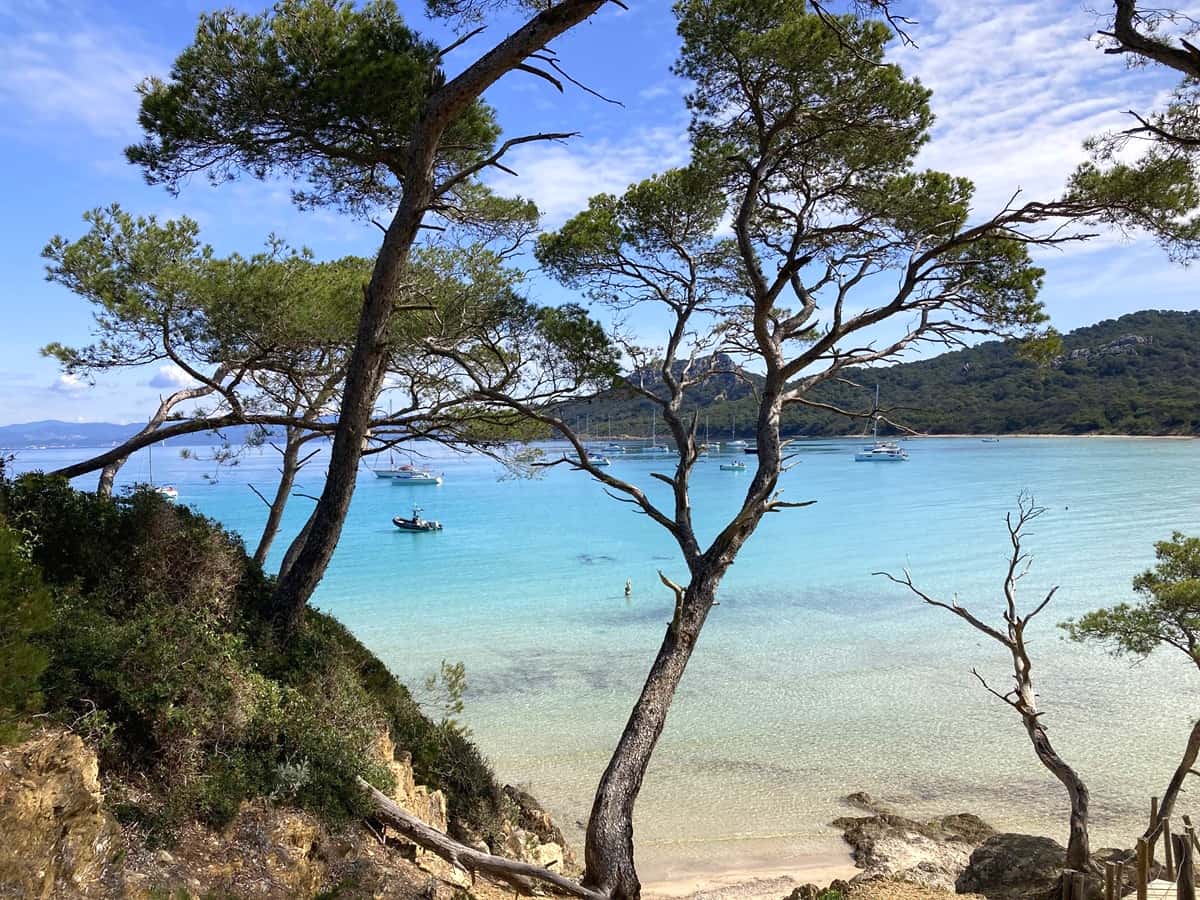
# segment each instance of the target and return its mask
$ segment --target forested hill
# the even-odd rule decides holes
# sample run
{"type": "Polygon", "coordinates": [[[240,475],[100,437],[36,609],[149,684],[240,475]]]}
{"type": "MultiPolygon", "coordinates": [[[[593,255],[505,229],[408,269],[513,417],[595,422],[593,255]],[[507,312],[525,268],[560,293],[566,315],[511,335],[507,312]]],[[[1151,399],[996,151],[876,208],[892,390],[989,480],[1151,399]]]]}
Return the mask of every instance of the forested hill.
{"type": "MultiPolygon", "coordinates": [[[[994,341],[926,360],[870,370],[848,370],[847,376],[863,386],[825,385],[813,397],[861,411],[870,411],[874,384],[880,384],[881,406],[889,416],[918,431],[933,433],[1166,434],[1200,434],[1200,311],[1184,312],[1147,310],[1082,328],[1063,336],[1064,354],[1050,366],[1039,366],[1020,358],[1015,343],[994,341]]],[[[752,438],[753,401],[749,387],[735,378],[723,376],[697,393],[702,436],[707,417],[713,439],[752,438]]],[[[647,434],[651,424],[650,403],[616,395],[569,411],[569,418],[595,436],[604,436],[611,416],[613,434],[647,434]]],[[[795,435],[841,435],[862,432],[863,425],[833,413],[796,406],[785,414],[784,433],[795,435]]]]}
{"type": "MultiPolygon", "coordinates": [[[[1018,357],[1016,344],[998,341],[920,361],[853,375],[862,384],[880,384],[882,408],[907,407],[892,414],[911,427],[933,433],[1039,433],[1200,434],[1200,312],[1140,311],[1064,334],[1064,353],[1049,366],[1037,366],[1018,357]]],[[[845,421],[838,416],[804,411],[787,419],[789,429],[811,433],[845,433],[845,421]]],[[[844,386],[827,392],[849,400],[844,386]]]]}

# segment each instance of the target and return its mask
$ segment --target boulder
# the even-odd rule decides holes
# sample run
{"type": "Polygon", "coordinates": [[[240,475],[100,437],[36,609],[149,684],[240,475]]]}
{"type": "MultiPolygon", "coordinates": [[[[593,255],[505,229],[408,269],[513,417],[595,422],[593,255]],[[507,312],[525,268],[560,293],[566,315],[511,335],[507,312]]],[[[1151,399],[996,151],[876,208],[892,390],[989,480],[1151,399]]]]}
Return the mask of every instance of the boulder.
{"type": "Polygon", "coordinates": [[[0,752],[0,896],[38,897],[107,897],[119,893],[117,865],[122,854],[123,840],[119,826],[102,806],[97,757],[77,735],[52,730],[22,744],[0,752]]]}
{"type": "Polygon", "coordinates": [[[853,881],[860,882],[884,878],[934,889],[953,890],[957,879],[967,864],[973,849],[996,832],[978,817],[968,814],[958,814],[927,822],[920,822],[892,814],[880,814],[868,817],[838,819],[831,824],[842,829],[856,863],[863,870],[853,881]]]}
{"type": "Polygon", "coordinates": [[[960,893],[976,892],[992,900],[1022,900],[1051,894],[1058,886],[1066,855],[1065,847],[1048,837],[1011,833],[999,833],[987,839],[971,853],[968,864],[954,885],[960,893]]]}

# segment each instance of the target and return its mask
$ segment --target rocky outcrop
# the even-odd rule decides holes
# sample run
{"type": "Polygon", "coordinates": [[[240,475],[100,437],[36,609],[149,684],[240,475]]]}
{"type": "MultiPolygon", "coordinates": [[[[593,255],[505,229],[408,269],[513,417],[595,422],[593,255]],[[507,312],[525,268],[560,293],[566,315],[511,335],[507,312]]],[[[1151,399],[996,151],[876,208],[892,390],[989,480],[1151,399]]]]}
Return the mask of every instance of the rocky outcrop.
{"type": "Polygon", "coordinates": [[[1059,368],[1067,361],[1089,360],[1104,357],[1126,355],[1137,355],[1139,348],[1143,348],[1153,343],[1153,337],[1129,333],[1111,341],[1092,347],[1076,348],[1063,355],[1055,357],[1051,364],[1059,368]]]}
{"type": "Polygon", "coordinates": [[[116,868],[124,847],[120,828],[102,806],[97,758],[76,735],[53,731],[0,753],[0,896],[49,898],[56,897],[111,897],[119,879],[116,868]]]}
{"type": "MultiPolygon", "coordinates": [[[[169,848],[149,847],[134,825],[123,829],[105,809],[95,754],[75,735],[56,730],[0,753],[0,898],[113,898],[143,900],[167,896],[229,896],[282,900],[319,895],[405,900],[454,900],[467,891],[480,900],[511,900],[512,890],[471,876],[397,835],[355,824],[334,832],[306,813],[260,800],[243,803],[233,821],[220,832],[194,823],[175,829],[169,848]]],[[[507,793],[510,811],[497,852],[564,870],[574,864],[561,833],[533,797],[511,788],[507,793]]],[[[429,825],[444,832],[449,827],[445,795],[415,782],[410,756],[382,737],[376,748],[396,781],[392,799],[429,825]]]]}
{"type": "Polygon", "coordinates": [[[854,861],[863,871],[853,879],[854,883],[883,879],[939,890],[954,890],[956,881],[968,863],[973,850],[996,832],[975,815],[957,814],[926,822],[920,822],[889,812],[864,792],[846,797],[846,802],[876,812],[868,817],[846,817],[835,820],[832,825],[842,829],[845,839],[851,845],[854,861]]]}
{"type": "Polygon", "coordinates": [[[1040,836],[1009,833],[1002,833],[991,836],[972,852],[968,864],[957,880],[956,887],[960,892],[974,892],[982,894],[991,900],[1022,900],[1049,895],[1057,890],[1066,855],[1065,848],[1052,839],[1040,836]]]}
{"type": "Polygon", "coordinates": [[[506,785],[503,790],[510,807],[510,813],[502,827],[504,838],[498,853],[568,874],[579,871],[575,857],[561,831],[550,816],[531,794],[511,785],[506,785]]]}

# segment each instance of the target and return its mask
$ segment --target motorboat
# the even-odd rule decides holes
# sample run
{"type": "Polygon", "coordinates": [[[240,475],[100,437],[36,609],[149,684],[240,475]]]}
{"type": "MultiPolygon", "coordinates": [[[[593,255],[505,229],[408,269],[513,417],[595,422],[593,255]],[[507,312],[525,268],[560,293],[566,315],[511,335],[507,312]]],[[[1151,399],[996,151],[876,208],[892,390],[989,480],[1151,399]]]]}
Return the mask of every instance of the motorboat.
{"type": "Polygon", "coordinates": [[[747,468],[746,463],[740,460],[734,460],[730,462],[720,464],[720,470],[725,471],[745,471],[747,468]]]}
{"type": "Polygon", "coordinates": [[[600,467],[606,467],[611,466],[611,461],[608,457],[601,454],[594,456],[589,455],[589,460],[593,466],[600,467]]]}
{"type": "Polygon", "coordinates": [[[406,464],[394,469],[376,470],[376,476],[390,478],[393,484],[422,485],[441,485],[444,476],[406,464]],[[384,472],[389,474],[380,474],[384,472]]]}
{"type": "Polygon", "coordinates": [[[177,499],[179,495],[178,490],[172,485],[166,485],[155,489],[157,493],[166,498],[173,501],[177,499]]]}
{"type": "Polygon", "coordinates": [[[399,530],[414,532],[429,532],[442,530],[443,526],[439,521],[423,519],[420,515],[422,508],[414,505],[412,517],[408,518],[398,516],[393,518],[393,523],[399,530]]]}

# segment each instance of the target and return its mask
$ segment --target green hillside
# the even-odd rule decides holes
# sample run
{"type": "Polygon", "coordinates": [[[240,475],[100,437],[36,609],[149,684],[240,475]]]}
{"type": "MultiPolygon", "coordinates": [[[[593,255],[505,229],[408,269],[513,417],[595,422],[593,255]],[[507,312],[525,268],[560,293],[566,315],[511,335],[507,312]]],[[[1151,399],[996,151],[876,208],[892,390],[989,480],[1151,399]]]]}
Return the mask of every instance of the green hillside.
{"type": "MultiPolygon", "coordinates": [[[[890,417],[918,431],[931,433],[1168,434],[1200,434],[1200,311],[1180,312],[1147,310],[1081,328],[1063,336],[1064,352],[1051,366],[1038,366],[1019,357],[1015,343],[995,341],[921,361],[870,370],[848,370],[845,375],[863,386],[822,385],[813,398],[862,411],[870,411],[874,384],[880,385],[882,406],[890,417]]],[[[750,386],[743,379],[723,374],[696,392],[694,400],[700,412],[700,434],[707,416],[714,439],[728,440],[734,427],[739,438],[751,438],[754,403],[750,386]]],[[[567,418],[598,437],[606,434],[611,416],[613,434],[648,435],[651,425],[651,404],[614,391],[612,396],[570,408],[567,418]]],[[[820,410],[793,407],[784,416],[784,432],[793,435],[825,436],[861,433],[863,424],[820,410]]]]}

